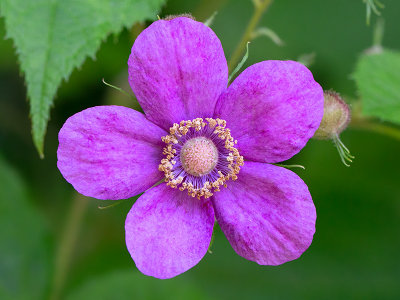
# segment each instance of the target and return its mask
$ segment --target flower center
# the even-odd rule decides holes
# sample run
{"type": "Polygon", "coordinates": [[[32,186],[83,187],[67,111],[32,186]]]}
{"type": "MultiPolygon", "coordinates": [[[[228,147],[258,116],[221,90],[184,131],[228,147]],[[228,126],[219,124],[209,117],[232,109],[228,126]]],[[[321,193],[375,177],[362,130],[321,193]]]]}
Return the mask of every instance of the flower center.
{"type": "Polygon", "coordinates": [[[194,176],[202,176],[210,173],[214,168],[218,161],[218,151],[216,147],[213,142],[209,139],[204,137],[197,137],[187,141],[183,146],[180,155],[180,157],[183,169],[188,173],[194,176]]]}
{"type": "Polygon", "coordinates": [[[208,198],[212,196],[214,192],[220,191],[221,186],[227,187],[227,180],[236,180],[241,166],[243,166],[243,158],[235,147],[236,142],[232,137],[225,121],[220,119],[206,118],[204,121],[201,117],[197,119],[175,123],[170,129],[170,134],[161,138],[166,144],[163,150],[163,154],[166,155],[159,166],[159,170],[164,172],[167,185],[173,188],[178,188],[182,191],[186,190],[190,196],[199,198],[203,197],[208,198]]]}

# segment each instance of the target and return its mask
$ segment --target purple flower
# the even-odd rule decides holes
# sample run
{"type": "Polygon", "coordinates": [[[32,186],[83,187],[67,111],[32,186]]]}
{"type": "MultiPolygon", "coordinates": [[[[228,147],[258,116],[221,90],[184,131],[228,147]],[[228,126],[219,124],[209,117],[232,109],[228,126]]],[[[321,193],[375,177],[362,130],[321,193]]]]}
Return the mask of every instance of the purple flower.
{"type": "Polygon", "coordinates": [[[208,251],[215,218],[235,251],[240,255],[261,265],[278,265],[297,258],[310,246],[315,230],[316,211],[307,187],[297,175],[287,169],[270,164],[289,159],[301,150],[317,129],[323,115],[323,91],[306,67],[294,61],[264,61],[251,66],[242,72],[228,88],[228,69],[221,43],[211,29],[200,23],[187,18],[179,17],[169,21],[161,20],[155,22],[140,34],[134,43],[128,63],[130,85],[145,113],[118,106],[100,106],[87,109],[70,117],[59,132],[58,167],[65,178],[79,193],[100,199],[125,199],[144,192],[129,211],[125,226],[127,247],[139,270],[145,274],[160,278],[171,278],[195,266],[208,251]]]}

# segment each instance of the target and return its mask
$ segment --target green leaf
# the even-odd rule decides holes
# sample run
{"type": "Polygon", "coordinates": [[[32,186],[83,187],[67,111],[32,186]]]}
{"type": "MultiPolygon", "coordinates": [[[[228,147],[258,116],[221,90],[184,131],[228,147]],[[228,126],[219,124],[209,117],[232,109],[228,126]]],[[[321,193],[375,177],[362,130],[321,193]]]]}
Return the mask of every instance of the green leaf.
{"type": "Polygon", "coordinates": [[[44,299],[45,290],[48,277],[49,257],[46,242],[48,235],[47,229],[41,217],[34,208],[30,205],[24,183],[15,171],[9,166],[5,162],[0,155],[0,299],[44,299]]]}
{"type": "Polygon", "coordinates": [[[161,300],[168,299],[181,300],[194,299],[210,299],[192,283],[182,278],[176,278],[162,281],[158,279],[152,278],[139,273],[132,268],[131,270],[125,270],[107,274],[100,277],[93,278],[80,287],[67,297],[67,300],[76,300],[97,299],[95,300],[134,299],[161,300]]]}
{"type": "Polygon", "coordinates": [[[377,117],[385,121],[389,121],[395,123],[400,124],[400,52],[385,50],[379,53],[363,55],[358,62],[355,72],[353,76],[356,82],[362,102],[362,113],[369,116],[377,117]]]}
{"type": "Polygon", "coordinates": [[[52,104],[58,88],[63,79],[67,79],[74,69],[82,64],[88,55],[93,58],[102,41],[111,33],[118,33],[125,27],[129,27],[136,23],[156,16],[165,0],[37,0],[33,1],[19,0],[0,0],[0,14],[4,17],[8,37],[13,39],[20,62],[20,66],[27,84],[27,93],[30,100],[30,113],[32,121],[32,132],[35,145],[41,156],[43,155],[44,138],[52,104]]]}

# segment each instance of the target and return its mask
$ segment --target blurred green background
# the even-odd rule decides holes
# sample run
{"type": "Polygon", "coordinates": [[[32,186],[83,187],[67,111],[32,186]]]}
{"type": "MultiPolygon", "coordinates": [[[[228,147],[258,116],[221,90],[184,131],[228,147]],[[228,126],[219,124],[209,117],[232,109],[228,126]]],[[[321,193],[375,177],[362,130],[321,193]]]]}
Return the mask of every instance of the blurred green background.
{"type": "MultiPolygon", "coordinates": [[[[306,170],[295,170],[308,185],[317,209],[317,229],[312,245],[299,259],[277,267],[257,265],[240,257],[235,253],[218,227],[212,249],[196,267],[173,279],[163,281],[142,275],[136,268],[125,246],[123,221],[135,199],[123,200],[120,205],[106,209],[97,208],[113,203],[80,197],[63,178],[56,167],[57,133],[68,117],[88,107],[105,104],[117,104],[138,108],[137,104],[102,84],[101,79],[128,89],[127,74],[127,61],[133,41],[133,31],[124,30],[119,36],[110,36],[100,49],[95,61],[89,59],[61,86],[52,112],[45,144],[45,159],[40,159],[32,143],[26,90],[11,40],[0,40],[0,299],[48,299],[55,291],[64,299],[400,299],[400,197],[400,160],[400,142],[377,134],[349,129],[342,134],[342,139],[357,158],[350,168],[344,168],[332,143],[312,140],[291,162],[305,165],[306,170]]],[[[259,24],[273,29],[286,44],[281,48],[262,36],[251,43],[247,65],[270,59],[296,59],[304,53],[315,53],[315,62],[310,68],[318,82],[326,89],[334,89],[349,99],[357,98],[356,88],[351,76],[359,55],[372,44],[372,27],[365,24],[365,6],[361,0],[305,0],[301,1],[275,0],[259,24]]],[[[169,0],[159,15],[190,12],[202,22],[218,9],[218,13],[212,27],[221,40],[228,59],[241,37],[253,10],[251,1],[237,0],[169,0]]],[[[382,13],[385,22],[384,47],[400,50],[399,1],[386,0],[382,13]]],[[[0,20],[0,36],[5,37],[4,20],[0,20]]]]}

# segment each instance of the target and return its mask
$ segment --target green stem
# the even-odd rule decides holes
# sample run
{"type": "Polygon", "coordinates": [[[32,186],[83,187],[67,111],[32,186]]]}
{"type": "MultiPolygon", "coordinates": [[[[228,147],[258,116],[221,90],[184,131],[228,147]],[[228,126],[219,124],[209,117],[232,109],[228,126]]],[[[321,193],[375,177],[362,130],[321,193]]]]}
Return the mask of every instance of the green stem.
{"type": "Polygon", "coordinates": [[[384,20],[381,18],[379,18],[376,22],[375,27],[373,31],[373,46],[378,47],[382,47],[382,45],[384,34],[384,20]]]}
{"type": "Polygon", "coordinates": [[[352,128],[358,129],[375,132],[384,135],[388,136],[395,139],[400,140],[400,128],[398,128],[381,123],[365,118],[353,118],[350,124],[352,128]]]}
{"type": "Polygon", "coordinates": [[[56,255],[54,277],[50,299],[55,300],[60,299],[62,292],[68,273],[72,255],[79,235],[81,225],[89,202],[88,198],[80,195],[76,195],[73,200],[70,211],[67,217],[64,231],[61,236],[58,249],[56,255]]]}
{"type": "Polygon", "coordinates": [[[253,33],[260,19],[267,8],[271,4],[272,0],[256,0],[258,1],[253,1],[255,6],[253,15],[250,20],[244,33],[241,39],[233,53],[229,62],[228,65],[229,70],[232,70],[236,66],[242,55],[245,49],[247,44],[251,39],[253,33]]]}

